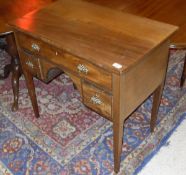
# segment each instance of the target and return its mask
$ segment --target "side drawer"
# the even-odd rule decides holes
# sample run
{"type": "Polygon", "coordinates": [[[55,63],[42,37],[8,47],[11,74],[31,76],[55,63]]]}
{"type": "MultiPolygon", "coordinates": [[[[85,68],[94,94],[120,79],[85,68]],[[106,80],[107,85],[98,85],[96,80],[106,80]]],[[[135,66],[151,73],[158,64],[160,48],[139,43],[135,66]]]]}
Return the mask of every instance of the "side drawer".
{"type": "Polygon", "coordinates": [[[112,96],[106,92],[100,89],[89,83],[85,82],[84,81],[82,86],[83,92],[83,100],[84,104],[88,106],[89,107],[94,110],[101,115],[102,115],[109,119],[110,120],[112,120],[112,96]]]}
{"type": "Polygon", "coordinates": [[[23,51],[19,50],[20,59],[22,68],[23,70],[25,69],[31,73],[32,75],[37,77],[40,78],[42,77],[42,75],[39,60],[40,62],[39,58],[35,57],[32,55],[23,51]]]}
{"type": "Polygon", "coordinates": [[[19,47],[25,49],[23,50],[27,50],[33,54],[38,55],[45,57],[55,57],[58,53],[55,49],[55,48],[48,44],[44,42],[39,39],[35,39],[34,37],[18,32],[16,33],[16,37],[19,43],[19,47]]]}
{"type": "Polygon", "coordinates": [[[63,72],[53,64],[47,61],[42,58],[40,58],[36,56],[26,52],[22,50],[19,51],[21,63],[23,68],[24,69],[28,70],[34,76],[35,76],[41,80],[47,83],[63,72]]]}

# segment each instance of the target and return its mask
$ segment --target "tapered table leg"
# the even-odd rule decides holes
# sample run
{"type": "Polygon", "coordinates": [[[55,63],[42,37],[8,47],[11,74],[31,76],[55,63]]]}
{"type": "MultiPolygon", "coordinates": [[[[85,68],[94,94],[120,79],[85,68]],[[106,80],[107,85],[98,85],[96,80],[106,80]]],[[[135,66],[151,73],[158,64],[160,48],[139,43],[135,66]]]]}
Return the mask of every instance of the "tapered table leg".
{"type": "Polygon", "coordinates": [[[114,151],[114,172],[118,173],[120,169],[120,162],[122,150],[123,140],[123,121],[121,122],[114,122],[113,125],[113,131],[114,145],[113,143],[114,151]]]}
{"type": "Polygon", "coordinates": [[[161,100],[163,90],[164,86],[164,81],[155,91],[153,95],[153,102],[152,106],[151,117],[150,126],[151,132],[153,132],[156,125],[156,124],[158,113],[159,108],[161,100]]]}
{"type": "Polygon", "coordinates": [[[39,111],[38,107],[37,100],[35,92],[35,87],[32,74],[28,72],[26,71],[27,70],[23,71],[25,78],[28,90],[29,95],[30,97],[34,112],[36,118],[39,118],[39,111]]]}
{"type": "Polygon", "coordinates": [[[116,86],[113,86],[113,145],[114,163],[114,172],[117,173],[120,171],[120,164],[122,149],[123,141],[123,137],[124,131],[123,133],[124,125],[124,120],[125,118],[121,112],[120,103],[120,77],[117,75],[113,75],[113,84],[116,86]]]}

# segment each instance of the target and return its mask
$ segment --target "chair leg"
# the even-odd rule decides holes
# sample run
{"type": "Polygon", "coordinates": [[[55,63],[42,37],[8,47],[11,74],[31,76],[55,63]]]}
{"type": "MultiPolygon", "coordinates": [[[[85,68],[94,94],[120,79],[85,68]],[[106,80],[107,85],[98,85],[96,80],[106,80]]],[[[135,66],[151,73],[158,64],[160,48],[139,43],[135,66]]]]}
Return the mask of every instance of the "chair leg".
{"type": "MultiPolygon", "coordinates": [[[[14,96],[14,100],[12,106],[12,111],[14,111],[18,110],[18,105],[19,89],[19,79],[21,75],[21,72],[20,65],[15,63],[15,61],[14,61],[12,67],[13,67],[12,70],[12,87],[14,96]]],[[[15,60],[19,58],[14,58],[14,60],[15,60]]]]}
{"type": "MultiPolygon", "coordinates": [[[[186,77],[186,55],[185,53],[185,57],[183,70],[180,82],[180,87],[183,87],[186,77]]],[[[186,50],[186,44],[171,44],[170,47],[170,51],[171,49],[176,50],[186,50]]]]}
{"type": "Polygon", "coordinates": [[[12,106],[12,110],[15,111],[18,109],[18,103],[19,83],[19,79],[22,73],[21,67],[20,64],[17,50],[15,40],[13,33],[9,33],[11,34],[6,35],[7,48],[7,51],[11,57],[11,65],[8,65],[7,72],[8,75],[11,71],[12,73],[12,86],[14,97],[14,101],[12,106]]]}
{"type": "Polygon", "coordinates": [[[184,65],[182,74],[180,83],[180,87],[183,87],[186,77],[186,54],[185,56],[184,65]]]}

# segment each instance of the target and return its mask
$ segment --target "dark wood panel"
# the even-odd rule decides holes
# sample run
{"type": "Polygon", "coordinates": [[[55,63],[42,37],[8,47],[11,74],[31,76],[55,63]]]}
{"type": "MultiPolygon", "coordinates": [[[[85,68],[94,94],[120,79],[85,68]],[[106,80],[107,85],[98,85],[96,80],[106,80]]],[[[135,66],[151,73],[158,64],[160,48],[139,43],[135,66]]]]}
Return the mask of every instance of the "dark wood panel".
{"type": "Polygon", "coordinates": [[[147,17],[155,20],[160,21],[179,26],[180,28],[178,32],[172,37],[171,41],[175,43],[186,43],[186,1],[184,0],[163,0],[165,1],[159,0],[113,0],[84,0],[94,3],[111,8],[130,13],[140,16],[147,17]]]}

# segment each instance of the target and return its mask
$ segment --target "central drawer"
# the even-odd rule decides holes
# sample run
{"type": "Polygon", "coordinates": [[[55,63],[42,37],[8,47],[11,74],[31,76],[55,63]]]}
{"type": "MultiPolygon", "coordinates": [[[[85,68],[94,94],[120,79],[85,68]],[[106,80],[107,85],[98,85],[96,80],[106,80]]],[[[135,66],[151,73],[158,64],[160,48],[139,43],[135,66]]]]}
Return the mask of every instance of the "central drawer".
{"type": "Polygon", "coordinates": [[[28,35],[22,34],[18,32],[16,36],[19,42],[19,47],[24,48],[22,49],[27,50],[30,52],[34,55],[38,55],[40,56],[61,68],[65,71],[65,70],[73,72],[81,77],[89,80],[109,90],[113,89],[112,88],[112,77],[111,73],[83,59],[68,53],[67,53],[60,49],[53,47],[49,44],[42,41],[34,38],[28,35]]]}

